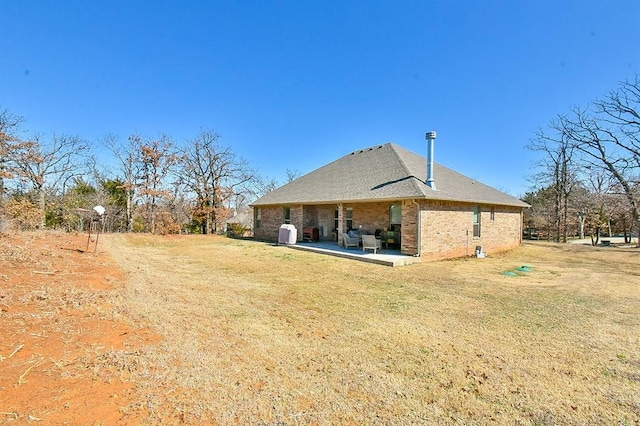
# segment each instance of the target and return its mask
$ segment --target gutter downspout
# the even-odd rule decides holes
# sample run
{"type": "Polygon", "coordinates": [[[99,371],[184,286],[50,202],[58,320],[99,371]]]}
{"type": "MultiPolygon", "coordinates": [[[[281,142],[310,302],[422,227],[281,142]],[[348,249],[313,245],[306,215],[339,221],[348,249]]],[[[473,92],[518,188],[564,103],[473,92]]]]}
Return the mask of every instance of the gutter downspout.
{"type": "Polygon", "coordinates": [[[417,252],[416,257],[421,257],[421,252],[422,240],[421,236],[422,232],[421,233],[422,227],[422,220],[421,222],[422,211],[420,207],[420,204],[414,199],[412,199],[412,203],[416,205],[417,207],[417,252]]]}
{"type": "Polygon", "coordinates": [[[466,256],[469,256],[469,239],[470,231],[468,228],[466,231],[466,256]]]}
{"type": "Polygon", "coordinates": [[[344,219],[343,206],[342,202],[337,204],[338,214],[338,229],[336,230],[337,234],[337,242],[339,246],[343,246],[343,235],[342,235],[344,231],[344,219]]]}
{"type": "Polygon", "coordinates": [[[524,222],[523,224],[524,218],[524,208],[521,208],[520,217],[520,230],[519,245],[522,246],[523,244],[523,232],[524,222]]]}

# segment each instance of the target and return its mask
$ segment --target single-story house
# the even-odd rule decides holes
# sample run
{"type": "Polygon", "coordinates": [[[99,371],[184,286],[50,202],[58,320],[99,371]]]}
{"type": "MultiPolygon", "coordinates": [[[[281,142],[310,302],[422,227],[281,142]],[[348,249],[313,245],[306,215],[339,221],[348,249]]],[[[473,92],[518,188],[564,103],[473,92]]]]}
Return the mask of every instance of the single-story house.
{"type": "Polygon", "coordinates": [[[484,252],[489,254],[514,248],[522,244],[523,212],[529,205],[520,200],[437,163],[433,162],[433,142],[436,132],[432,133],[427,150],[431,161],[392,142],[355,151],[266,194],[253,203],[254,239],[277,241],[281,224],[292,224],[296,228],[298,242],[304,239],[343,242],[343,234],[347,231],[376,234],[386,246],[398,249],[405,255],[420,256],[424,261],[474,255],[477,247],[482,246],[484,252]]]}

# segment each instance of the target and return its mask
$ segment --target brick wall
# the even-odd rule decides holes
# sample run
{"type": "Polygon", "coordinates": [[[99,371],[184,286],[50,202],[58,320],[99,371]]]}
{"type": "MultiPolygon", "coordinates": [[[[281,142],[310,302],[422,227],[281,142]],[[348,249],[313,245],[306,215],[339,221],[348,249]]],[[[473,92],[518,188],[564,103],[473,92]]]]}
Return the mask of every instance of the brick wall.
{"type": "MultiPolygon", "coordinates": [[[[284,223],[284,206],[262,206],[254,208],[254,238],[261,240],[274,241],[278,240],[280,226],[284,223]],[[255,227],[255,219],[259,208],[260,209],[261,219],[260,227],[255,227]]],[[[290,206],[290,223],[295,226],[297,233],[297,241],[302,241],[303,215],[303,205],[290,206]]]]}
{"type": "Polygon", "coordinates": [[[384,229],[389,227],[389,203],[365,203],[355,204],[345,203],[342,207],[353,207],[353,222],[354,228],[374,233],[376,229],[384,230],[384,229]]]}
{"type": "Polygon", "coordinates": [[[297,231],[297,241],[302,241],[303,233],[303,208],[302,204],[297,206],[290,206],[291,218],[291,224],[294,225],[297,231]]]}
{"type": "Polygon", "coordinates": [[[282,206],[269,206],[267,207],[263,206],[254,208],[254,238],[261,240],[273,241],[277,241],[278,238],[279,228],[284,222],[284,212],[282,206]],[[261,223],[259,227],[255,225],[255,216],[259,210],[261,213],[261,223]]]}
{"type": "MultiPolygon", "coordinates": [[[[346,218],[344,214],[347,207],[353,207],[353,227],[374,233],[376,229],[384,230],[389,227],[389,203],[361,203],[357,204],[345,203],[339,213],[339,220],[342,219],[343,228],[346,228],[346,218]]],[[[261,209],[261,226],[253,231],[256,239],[271,241],[277,241],[279,228],[284,222],[284,206],[255,207],[261,209]]],[[[338,205],[324,205],[322,206],[290,206],[291,216],[291,222],[298,230],[298,240],[301,240],[301,231],[304,226],[318,226],[317,218],[319,209],[328,210],[329,214],[328,220],[330,229],[333,230],[334,212],[338,205]]],[[[329,230],[326,237],[331,235],[329,230]]]]}
{"type": "MultiPolygon", "coordinates": [[[[485,252],[491,254],[515,248],[521,244],[522,226],[521,210],[517,208],[481,205],[481,234],[479,238],[473,237],[473,228],[474,204],[443,201],[423,200],[416,202],[406,199],[402,204],[401,250],[403,254],[414,255],[418,253],[418,220],[421,220],[420,251],[422,259],[427,261],[447,258],[460,257],[474,254],[476,246],[482,245],[485,252]]],[[[377,229],[383,230],[389,227],[389,214],[390,203],[345,203],[342,208],[353,207],[353,223],[355,228],[373,232],[377,229]]],[[[284,210],[282,206],[260,207],[262,219],[260,228],[254,228],[254,238],[263,240],[277,241],[280,227],[284,222],[284,210]]],[[[317,226],[317,209],[322,208],[334,210],[337,206],[290,206],[291,222],[297,229],[297,240],[302,241],[302,227],[307,226],[317,226]]],[[[334,218],[330,218],[332,227],[334,218]]]]}
{"type": "Polygon", "coordinates": [[[433,260],[471,255],[475,254],[475,248],[479,245],[483,246],[484,251],[490,254],[513,249],[521,244],[522,225],[521,210],[517,208],[481,205],[480,237],[473,237],[474,204],[458,203],[442,201],[427,201],[422,212],[422,239],[421,255],[424,260],[433,260]],[[494,220],[491,219],[492,208],[494,220]]]}
{"type": "Polygon", "coordinates": [[[304,227],[318,227],[317,219],[317,215],[318,215],[316,206],[303,206],[303,213],[304,227]]]}
{"type": "Polygon", "coordinates": [[[420,206],[420,204],[411,200],[405,200],[402,204],[402,217],[401,240],[401,253],[409,255],[416,255],[418,252],[418,213],[420,206]]]}

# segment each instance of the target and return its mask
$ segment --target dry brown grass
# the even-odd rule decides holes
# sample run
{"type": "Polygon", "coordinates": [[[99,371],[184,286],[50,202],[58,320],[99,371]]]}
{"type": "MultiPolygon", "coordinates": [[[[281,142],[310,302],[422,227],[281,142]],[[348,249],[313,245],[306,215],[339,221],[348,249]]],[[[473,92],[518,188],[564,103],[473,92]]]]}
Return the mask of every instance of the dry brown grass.
{"type": "Polygon", "coordinates": [[[118,308],[140,324],[151,324],[163,337],[162,342],[133,354],[109,353],[106,359],[137,383],[146,400],[139,404],[151,412],[150,423],[285,424],[567,424],[637,425],[640,421],[640,255],[638,249],[600,248],[539,243],[527,245],[508,254],[484,259],[464,259],[390,268],[260,243],[207,236],[169,237],[107,235],[102,242],[130,276],[118,308]],[[502,274],[526,263],[533,269],[514,278],[502,274]]]}

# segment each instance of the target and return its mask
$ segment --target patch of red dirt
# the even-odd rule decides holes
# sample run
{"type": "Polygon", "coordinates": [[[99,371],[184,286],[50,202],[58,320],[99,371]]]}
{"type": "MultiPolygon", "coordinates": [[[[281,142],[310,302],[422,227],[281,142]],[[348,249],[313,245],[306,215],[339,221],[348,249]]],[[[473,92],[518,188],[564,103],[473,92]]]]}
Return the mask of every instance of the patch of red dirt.
{"type": "Polygon", "coordinates": [[[134,383],[127,381],[127,372],[135,366],[137,351],[145,345],[157,341],[157,337],[149,330],[134,328],[113,303],[113,296],[123,289],[123,275],[106,252],[94,251],[93,242],[87,253],[87,236],[55,233],[27,233],[0,237],[0,424],[38,422],[42,424],[139,424],[148,416],[134,383]]]}

